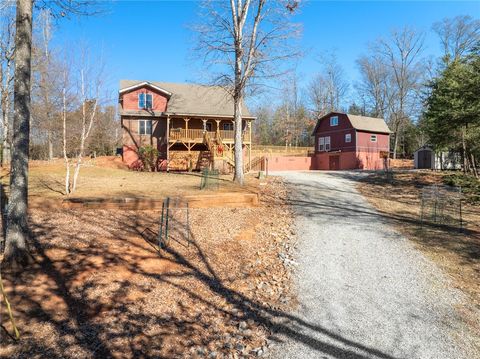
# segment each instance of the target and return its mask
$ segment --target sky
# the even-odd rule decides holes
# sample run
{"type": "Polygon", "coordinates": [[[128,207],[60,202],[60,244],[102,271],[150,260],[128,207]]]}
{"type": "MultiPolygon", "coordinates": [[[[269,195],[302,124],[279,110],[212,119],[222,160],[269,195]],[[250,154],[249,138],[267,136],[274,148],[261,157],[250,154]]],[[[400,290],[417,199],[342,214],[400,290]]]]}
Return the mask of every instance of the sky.
{"type": "MultiPolygon", "coordinates": [[[[192,56],[192,51],[194,36],[189,26],[197,21],[199,1],[119,1],[105,2],[107,11],[101,15],[85,17],[75,17],[59,21],[55,28],[54,42],[60,45],[86,43],[95,52],[102,53],[108,74],[108,87],[114,93],[118,91],[118,83],[120,79],[131,79],[172,82],[196,82],[198,66],[192,56]]],[[[346,78],[351,84],[360,79],[355,60],[361,55],[368,53],[368,43],[380,37],[387,36],[392,29],[410,26],[425,33],[425,56],[439,57],[441,53],[438,37],[430,30],[433,23],[447,17],[453,17],[457,15],[469,15],[475,18],[480,18],[480,1],[461,2],[457,1],[402,1],[317,1],[311,0],[305,3],[300,13],[293,17],[295,21],[303,24],[303,35],[300,43],[305,55],[299,60],[297,69],[301,85],[305,86],[321,67],[319,60],[323,54],[334,52],[345,73],[346,78]]],[[[352,89],[349,97],[355,96],[352,89]]]]}

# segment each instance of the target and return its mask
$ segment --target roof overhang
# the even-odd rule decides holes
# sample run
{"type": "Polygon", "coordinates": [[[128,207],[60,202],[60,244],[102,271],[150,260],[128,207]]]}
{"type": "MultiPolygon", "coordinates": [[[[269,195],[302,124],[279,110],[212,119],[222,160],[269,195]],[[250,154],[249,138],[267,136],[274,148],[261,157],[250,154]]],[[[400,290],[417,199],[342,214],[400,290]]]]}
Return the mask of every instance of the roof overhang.
{"type": "Polygon", "coordinates": [[[151,83],[147,81],[145,81],[140,83],[121,89],[120,88],[119,94],[123,93],[139,88],[147,86],[152,88],[162,93],[163,93],[169,97],[172,96],[172,93],[151,83]]]}
{"type": "MultiPolygon", "coordinates": [[[[121,110],[120,113],[121,116],[138,116],[165,117],[169,116],[174,117],[180,117],[184,118],[186,117],[209,118],[216,118],[233,119],[233,114],[232,116],[226,115],[210,114],[188,113],[161,112],[157,111],[147,111],[145,110],[141,111],[137,111],[121,110]]],[[[256,117],[252,116],[242,116],[242,119],[249,120],[256,120],[256,117]]]]}

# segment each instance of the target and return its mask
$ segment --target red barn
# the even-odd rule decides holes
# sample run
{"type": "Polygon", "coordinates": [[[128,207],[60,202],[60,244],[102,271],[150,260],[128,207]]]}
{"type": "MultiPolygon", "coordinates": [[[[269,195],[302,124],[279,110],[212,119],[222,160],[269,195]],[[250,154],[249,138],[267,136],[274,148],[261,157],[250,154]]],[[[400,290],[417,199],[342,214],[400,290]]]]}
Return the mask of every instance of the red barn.
{"type": "Polygon", "coordinates": [[[337,112],[332,112],[320,118],[319,118],[313,133],[315,137],[315,147],[314,168],[322,170],[335,170],[358,169],[374,170],[383,169],[385,156],[389,153],[390,131],[384,119],[349,114],[337,112]]]}

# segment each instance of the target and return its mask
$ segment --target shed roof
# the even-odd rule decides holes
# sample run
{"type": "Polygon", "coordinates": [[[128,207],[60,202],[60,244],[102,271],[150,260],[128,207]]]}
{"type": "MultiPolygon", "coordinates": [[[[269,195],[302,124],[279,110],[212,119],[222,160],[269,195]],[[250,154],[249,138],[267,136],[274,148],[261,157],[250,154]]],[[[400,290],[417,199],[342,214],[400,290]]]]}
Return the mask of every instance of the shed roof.
{"type": "MultiPolygon", "coordinates": [[[[170,95],[168,101],[167,114],[213,116],[226,117],[233,117],[233,112],[234,106],[232,96],[223,88],[219,86],[209,86],[196,84],[184,83],[150,82],[148,81],[130,80],[120,80],[120,93],[144,86],[149,86],[170,95]]],[[[253,118],[244,103],[241,104],[242,116],[248,118],[253,118]]]]}
{"type": "Polygon", "coordinates": [[[383,118],[377,118],[350,114],[337,112],[331,112],[323,116],[318,119],[317,124],[313,132],[315,134],[319,125],[320,121],[333,115],[339,114],[343,114],[347,116],[351,123],[352,127],[357,130],[370,132],[383,133],[391,133],[391,132],[383,118]]]}

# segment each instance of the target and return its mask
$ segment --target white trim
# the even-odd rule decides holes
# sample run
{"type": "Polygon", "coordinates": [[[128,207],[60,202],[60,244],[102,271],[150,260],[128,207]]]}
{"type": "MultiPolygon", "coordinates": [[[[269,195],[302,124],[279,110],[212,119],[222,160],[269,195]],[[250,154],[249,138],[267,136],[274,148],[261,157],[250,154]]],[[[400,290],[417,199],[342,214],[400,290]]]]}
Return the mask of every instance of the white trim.
{"type": "Polygon", "coordinates": [[[377,142],[377,134],[371,134],[370,137],[370,142],[377,142]]]}
{"type": "Polygon", "coordinates": [[[330,151],[331,147],[331,138],[330,136],[326,136],[325,139],[325,151],[328,151],[326,152],[330,151]],[[328,149],[327,147],[328,144],[328,149]],[[328,138],[328,142],[327,140],[328,138]]]}
{"type": "Polygon", "coordinates": [[[139,83],[119,90],[119,93],[122,93],[127,92],[136,88],[147,86],[151,87],[157,90],[170,96],[172,95],[172,93],[157,86],[149,82],[145,81],[140,83],[139,83]]]}

